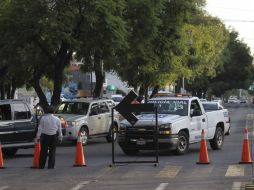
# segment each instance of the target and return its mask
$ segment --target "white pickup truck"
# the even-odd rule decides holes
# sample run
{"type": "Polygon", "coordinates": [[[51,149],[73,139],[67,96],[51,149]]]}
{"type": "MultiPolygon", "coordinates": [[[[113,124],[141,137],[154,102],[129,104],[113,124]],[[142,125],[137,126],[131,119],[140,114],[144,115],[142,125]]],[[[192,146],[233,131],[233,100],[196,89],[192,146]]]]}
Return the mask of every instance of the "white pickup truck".
{"type": "Polygon", "coordinates": [[[205,112],[202,104],[197,97],[159,97],[148,100],[148,103],[152,103],[157,106],[158,114],[158,125],[157,134],[155,129],[156,119],[154,113],[141,113],[137,116],[139,120],[132,126],[127,120],[123,120],[120,124],[120,127],[118,137],[118,143],[125,154],[132,155],[137,154],[141,150],[148,150],[155,149],[155,136],[158,135],[158,141],[159,149],[170,150],[174,150],[177,155],[185,154],[188,150],[190,144],[200,142],[201,140],[201,132],[203,128],[205,132],[205,138],[209,140],[212,149],[221,149],[224,141],[224,135],[228,133],[230,129],[230,121],[228,111],[227,109],[216,110],[209,112],[205,112]]]}

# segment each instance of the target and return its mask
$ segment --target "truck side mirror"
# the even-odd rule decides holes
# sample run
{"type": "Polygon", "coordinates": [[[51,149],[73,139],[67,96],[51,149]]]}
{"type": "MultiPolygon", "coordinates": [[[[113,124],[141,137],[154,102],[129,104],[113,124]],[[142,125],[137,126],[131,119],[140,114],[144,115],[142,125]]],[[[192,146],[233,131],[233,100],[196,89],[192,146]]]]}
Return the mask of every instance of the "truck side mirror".
{"type": "Polygon", "coordinates": [[[190,109],[190,116],[193,117],[194,111],[194,109],[190,109]]]}
{"type": "Polygon", "coordinates": [[[202,113],[200,110],[197,110],[191,109],[190,115],[191,117],[195,116],[199,116],[203,114],[202,113]]]}

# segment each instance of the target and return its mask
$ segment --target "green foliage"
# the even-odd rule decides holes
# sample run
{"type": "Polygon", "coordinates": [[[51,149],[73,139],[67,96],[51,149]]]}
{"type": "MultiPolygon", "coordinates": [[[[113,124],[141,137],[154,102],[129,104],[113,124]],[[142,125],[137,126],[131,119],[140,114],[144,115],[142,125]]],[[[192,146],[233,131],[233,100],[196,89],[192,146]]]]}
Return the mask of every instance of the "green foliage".
{"type": "Polygon", "coordinates": [[[150,87],[160,87],[173,83],[180,78],[185,77],[188,84],[187,89],[194,92],[209,91],[219,94],[228,89],[237,88],[247,88],[253,78],[253,68],[252,64],[253,59],[247,46],[238,39],[238,34],[234,32],[230,33],[219,19],[209,16],[203,9],[206,0],[127,0],[81,0],[77,1],[71,0],[60,1],[56,0],[1,0],[0,5],[0,75],[0,86],[13,85],[13,88],[24,85],[33,86],[43,99],[41,86],[51,81],[49,88],[53,88],[53,103],[57,104],[60,100],[60,94],[62,85],[65,80],[70,80],[66,70],[75,51],[75,59],[80,60],[84,63],[82,68],[84,72],[96,71],[96,92],[100,93],[103,82],[104,71],[114,71],[132,87],[141,87],[143,93],[150,87]],[[212,80],[211,89],[207,88],[212,80]]]}
{"type": "Polygon", "coordinates": [[[218,72],[217,70],[218,75],[213,79],[212,80],[213,85],[212,86],[212,90],[216,92],[218,91],[215,87],[216,86],[222,81],[227,84],[224,88],[219,91],[219,93],[222,94],[227,90],[236,89],[248,89],[252,82],[254,78],[253,56],[251,55],[250,50],[245,43],[244,43],[238,39],[238,33],[234,31],[230,32],[230,40],[227,46],[223,52],[223,62],[224,60],[222,67],[218,68],[218,72]]]}

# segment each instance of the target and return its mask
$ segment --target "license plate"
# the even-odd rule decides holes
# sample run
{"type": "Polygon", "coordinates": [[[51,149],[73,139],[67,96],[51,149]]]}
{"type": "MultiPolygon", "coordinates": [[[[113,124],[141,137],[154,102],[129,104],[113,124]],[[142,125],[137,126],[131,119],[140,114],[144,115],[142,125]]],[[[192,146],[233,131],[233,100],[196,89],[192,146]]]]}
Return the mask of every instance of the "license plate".
{"type": "Polygon", "coordinates": [[[145,145],[146,143],[146,141],[144,140],[137,140],[136,143],[138,145],[145,145]]]}

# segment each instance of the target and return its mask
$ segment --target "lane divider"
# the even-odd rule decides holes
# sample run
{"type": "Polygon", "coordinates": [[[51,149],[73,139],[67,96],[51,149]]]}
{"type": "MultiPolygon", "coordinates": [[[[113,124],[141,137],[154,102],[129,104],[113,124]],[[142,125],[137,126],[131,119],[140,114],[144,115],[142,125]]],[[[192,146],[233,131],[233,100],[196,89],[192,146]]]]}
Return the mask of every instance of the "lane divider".
{"type": "Polygon", "coordinates": [[[0,190],[4,190],[9,188],[9,186],[2,186],[4,187],[0,187],[0,190]]]}
{"type": "Polygon", "coordinates": [[[242,183],[240,182],[233,182],[233,185],[231,190],[240,190],[241,188],[242,183]]]}
{"type": "Polygon", "coordinates": [[[82,187],[91,183],[97,182],[97,180],[93,180],[91,181],[85,181],[81,182],[71,189],[72,190],[78,190],[82,188],[84,188],[82,187]]]}

